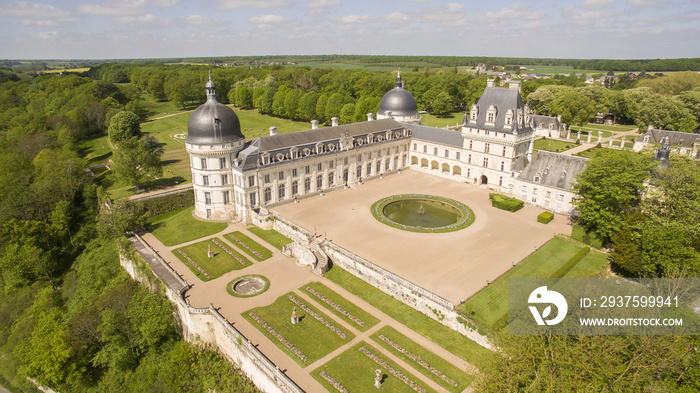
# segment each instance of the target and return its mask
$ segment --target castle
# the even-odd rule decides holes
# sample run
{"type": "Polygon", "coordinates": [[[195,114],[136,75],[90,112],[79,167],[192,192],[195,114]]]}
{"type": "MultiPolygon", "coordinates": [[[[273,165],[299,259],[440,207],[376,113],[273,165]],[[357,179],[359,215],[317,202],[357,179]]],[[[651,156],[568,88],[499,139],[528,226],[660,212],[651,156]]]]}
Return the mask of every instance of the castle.
{"type": "Polygon", "coordinates": [[[574,176],[585,168],[588,159],[541,151],[533,158],[534,141],[537,133],[536,118],[522,100],[520,94],[520,82],[511,80],[509,88],[496,87],[493,79],[489,81],[480,99],[465,116],[461,131],[421,126],[415,99],[405,87],[398,72],[395,87],[382,97],[376,120],[371,112],[365,122],[342,125],[333,117],[331,127],[318,128],[318,121],[313,121],[311,130],[279,135],[275,126],[270,128],[270,134],[246,143],[238,119],[233,110],[217,101],[214,83],[210,79],[205,86],[207,101],[193,112],[189,120],[186,148],[190,158],[195,199],[195,215],[204,220],[226,221],[235,220],[248,224],[263,209],[367,181],[407,169],[421,171],[460,182],[483,186],[558,213],[571,213],[573,195],[570,190],[574,176]]]}

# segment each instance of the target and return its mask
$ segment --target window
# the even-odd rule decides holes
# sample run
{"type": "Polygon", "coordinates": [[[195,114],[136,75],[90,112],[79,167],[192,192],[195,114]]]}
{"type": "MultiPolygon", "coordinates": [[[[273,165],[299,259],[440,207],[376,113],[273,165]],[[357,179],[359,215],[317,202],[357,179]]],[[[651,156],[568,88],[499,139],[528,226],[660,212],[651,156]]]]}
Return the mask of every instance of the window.
{"type": "Polygon", "coordinates": [[[537,201],[537,199],[534,195],[531,200],[534,205],[537,201]]]}
{"type": "Polygon", "coordinates": [[[473,150],[473,140],[470,140],[469,145],[469,149],[472,150],[473,150]]]}
{"type": "Polygon", "coordinates": [[[387,158],[385,164],[385,171],[389,171],[390,169],[390,160],[391,159],[387,158]]]}
{"type": "Polygon", "coordinates": [[[269,174],[265,174],[264,177],[264,183],[268,183],[270,182],[270,178],[269,174]]]}
{"type": "Polygon", "coordinates": [[[343,170],[343,181],[346,185],[349,179],[349,172],[347,168],[343,170]]]}
{"type": "Polygon", "coordinates": [[[361,165],[357,165],[356,172],[356,178],[358,179],[362,177],[362,167],[361,165]]]}
{"type": "Polygon", "coordinates": [[[271,199],[271,189],[272,188],[268,187],[264,189],[264,203],[266,204],[270,203],[271,199]]]}
{"type": "Polygon", "coordinates": [[[329,169],[333,169],[334,167],[334,161],[332,160],[330,161],[329,162],[329,169]]]}
{"type": "Polygon", "coordinates": [[[533,181],[539,183],[541,179],[541,177],[537,175],[535,175],[533,179],[533,181]]]}
{"type": "Polygon", "coordinates": [[[207,205],[211,205],[211,193],[209,192],[205,192],[205,204],[207,205]]]}
{"type": "Polygon", "coordinates": [[[487,122],[492,123],[494,122],[495,114],[493,113],[488,113],[487,120],[487,122]]]}
{"type": "Polygon", "coordinates": [[[229,204],[230,202],[230,191],[224,191],[223,194],[223,199],[225,204],[229,204]]]}
{"type": "Polygon", "coordinates": [[[296,177],[298,173],[296,168],[293,168],[292,171],[292,177],[296,177]]]}
{"type": "Polygon", "coordinates": [[[221,184],[224,185],[228,185],[229,183],[229,181],[228,174],[225,174],[221,176],[221,184]]]}
{"type": "Polygon", "coordinates": [[[371,163],[367,163],[366,170],[366,176],[370,176],[372,172],[372,165],[371,163]]]}
{"type": "Polygon", "coordinates": [[[378,161],[376,163],[376,171],[374,172],[379,173],[380,173],[381,169],[381,163],[382,162],[378,161]]]}
{"type": "Polygon", "coordinates": [[[490,145],[489,143],[485,143],[484,152],[488,154],[490,151],[490,145]]]}
{"type": "Polygon", "coordinates": [[[523,185],[521,191],[521,192],[526,193],[527,191],[527,186],[525,185],[523,185]]]}
{"type": "Polygon", "coordinates": [[[255,206],[256,204],[256,193],[254,192],[249,194],[249,201],[251,206],[255,206]]]}
{"type": "Polygon", "coordinates": [[[489,160],[486,156],[483,161],[483,165],[484,167],[488,167],[488,164],[489,160]]]}
{"type": "Polygon", "coordinates": [[[470,178],[470,172],[471,174],[469,167],[467,170],[467,178],[470,178]]]}
{"type": "Polygon", "coordinates": [[[558,201],[564,201],[564,196],[565,198],[564,194],[558,194],[558,201]]]}
{"type": "Polygon", "coordinates": [[[317,177],[316,184],[316,188],[317,190],[321,190],[322,189],[323,177],[322,175],[318,175],[317,177]]]}
{"type": "Polygon", "coordinates": [[[471,164],[472,160],[472,156],[470,153],[468,156],[468,163],[471,164]]]}
{"type": "Polygon", "coordinates": [[[226,158],[224,157],[219,158],[220,168],[226,168],[227,162],[226,158]]]}
{"type": "Polygon", "coordinates": [[[502,186],[503,184],[503,178],[501,175],[499,178],[499,186],[502,186]]]}
{"type": "Polygon", "coordinates": [[[306,177],[304,181],[304,193],[306,193],[310,192],[311,188],[311,179],[310,177],[306,177]]]}
{"type": "Polygon", "coordinates": [[[255,176],[249,176],[248,179],[248,185],[249,187],[253,187],[255,184],[255,176]]]}
{"type": "Polygon", "coordinates": [[[322,171],[323,169],[323,165],[322,163],[318,163],[317,165],[317,169],[318,171],[322,171]]]}
{"type": "Polygon", "coordinates": [[[208,186],[209,184],[209,176],[205,176],[207,175],[203,176],[202,177],[202,181],[203,185],[208,186]]]}
{"type": "Polygon", "coordinates": [[[205,158],[201,158],[200,160],[201,164],[201,169],[207,169],[207,162],[205,158]]]}
{"type": "Polygon", "coordinates": [[[298,180],[297,182],[296,180],[292,182],[292,196],[296,196],[298,194],[298,190],[299,186],[298,185],[298,180]]]}
{"type": "Polygon", "coordinates": [[[348,157],[345,157],[343,163],[344,161],[344,165],[348,165],[348,157]]]}
{"type": "Polygon", "coordinates": [[[334,185],[334,172],[329,172],[328,177],[328,185],[329,187],[334,185]]]}
{"type": "MultiPolygon", "coordinates": [[[[368,160],[371,160],[372,158],[372,152],[369,152],[368,155],[368,160]]],[[[417,146],[415,143],[414,146],[417,146]]]]}
{"type": "Polygon", "coordinates": [[[534,194],[532,195],[537,195],[538,193],[538,188],[533,188],[532,193],[534,194]]]}
{"type": "Polygon", "coordinates": [[[417,151],[417,143],[414,143],[413,146],[413,150],[416,151],[417,151]]]}
{"type": "Polygon", "coordinates": [[[446,149],[445,152],[445,158],[449,158],[449,150],[446,149]]]}
{"type": "Polygon", "coordinates": [[[434,147],[434,153],[432,154],[437,155],[438,155],[438,148],[436,147],[434,147]]]}
{"type": "Polygon", "coordinates": [[[306,166],[305,167],[305,174],[310,174],[310,166],[308,165],[306,166]]]}
{"type": "Polygon", "coordinates": [[[278,174],[278,180],[282,181],[283,179],[284,181],[284,171],[280,171],[278,174]]]}
{"type": "Polygon", "coordinates": [[[279,184],[278,189],[278,200],[282,200],[285,198],[286,194],[286,189],[285,184],[279,184]]]}
{"type": "Polygon", "coordinates": [[[358,154],[357,159],[358,162],[361,162],[362,160],[362,154],[358,154]]]}
{"type": "Polygon", "coordinates": [[[547,198],[551,198],[551,196],[552,192],[550,191],[546,191],[545,197],[547,198]]]}
{"type": "Polygon", "coordinates": [[[506,162],[502,161],[501,162],[500,170],[503,171],[504,171],[505,167],[505,163],[506,162]]]}
{"type": "Polygon", "coordinates": [[[461,156],[461,153],[460,152],[456,152],[455,156],[456,160],[460,160],[461,156]]]}
{"type": "Polygon", "coordinates": [[[423,153],[427,153],[427,145],[424,145],[423,148],[423,153]]]}
{"type": "Polygon", "coordinates": [[[502,156],[506,156],[506,146],[504,146],[502,152],[502,156]]]}

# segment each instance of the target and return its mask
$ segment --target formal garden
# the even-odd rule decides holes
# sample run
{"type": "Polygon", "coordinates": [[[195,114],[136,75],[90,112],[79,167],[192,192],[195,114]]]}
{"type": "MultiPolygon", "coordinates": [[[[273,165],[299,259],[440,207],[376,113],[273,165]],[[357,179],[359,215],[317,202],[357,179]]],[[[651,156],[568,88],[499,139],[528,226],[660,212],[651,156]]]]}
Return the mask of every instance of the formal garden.
{"type": "Polygon", "coordinates": [[[239,270],[251,265],[251,261],[229,245],[224,243],[220,238],[212,238],[187,246],[178,248],[173,250],[173,254],[179,259],[199,278],[203,281],[207,281],[215,279],[228,272],[234,270],[239,270]]]}

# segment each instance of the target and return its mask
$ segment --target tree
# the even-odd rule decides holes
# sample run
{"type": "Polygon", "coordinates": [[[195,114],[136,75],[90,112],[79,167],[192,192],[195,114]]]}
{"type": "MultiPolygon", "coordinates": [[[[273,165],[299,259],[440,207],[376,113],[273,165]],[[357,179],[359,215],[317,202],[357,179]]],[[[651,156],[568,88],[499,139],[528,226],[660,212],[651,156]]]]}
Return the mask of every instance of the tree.
{"type": "Polygon", "coordinates": [[[566,89],[563,93],[553,100],[550,105],[550,113],[560,115],[562,122],[570,125],[574,124],[582,126],[588,123],[596,114],[596,109],[591,99],[581,94],[577,91],[573,89],[566,89]]]}
{"type": "Polygon", "coordinates": [[[348,103],[343,106],[340,112],[340,124],[348,124],[353,122],[353,119],[355,111],[355,104],[351,103],[348,103]]]}
{"type": "Polygon", "coordinates": [[[595,156],[590,160],[585,170],[576,177],[577,182],[573,184],[572,189],[577,196],[573,203],[578,208],[580,222],[586,230],[594,232],[606,243],[610,241],[611,237],[622,227],[622,214],[627,213],[632,213],[639,207],[644,190],[644,181],[648,178],[653,165],[649,156],[628,151],[619,151],[608,149],[604,149],[597,152],[595,156]]]}
{"type": "Polygon", "coordinates": [[[451,97],[445,92],[442,92],[435,97],[434,101],[433,99],[432,108],[433,114],[440,116],[451,113],[453,106],[451,101],[451,97]]]}
{"type": "Polygon", "coordinates": [[[685,107],[683,102],[675,97],[664,96],[657,94],[653,94],[646,97],[638,104],[639,112],[635,120],[640,129],[645,129],[650,125],[662,129],[684,132],[692,132],[698,125],[693,114],[685,107]]]}
{"type": "Polygon", "coordinates": [[[113,169],[116,178],[129,184],[133,184],[137,186],[141,185],[162,173],[160,158],[163,152],[162,146],[153,136],[149,135],[143,138],[132,137],[121,141],[116,144],[112,155],[113,169]]]}
{"type": "Polygon", "coordinates": [[[140,121],[138,115],[130,111],[120,111],[111,118],[108,130],[109,138],[111,143],[115,143],[134,137],[140,137],[141,135],[140,121]]]}

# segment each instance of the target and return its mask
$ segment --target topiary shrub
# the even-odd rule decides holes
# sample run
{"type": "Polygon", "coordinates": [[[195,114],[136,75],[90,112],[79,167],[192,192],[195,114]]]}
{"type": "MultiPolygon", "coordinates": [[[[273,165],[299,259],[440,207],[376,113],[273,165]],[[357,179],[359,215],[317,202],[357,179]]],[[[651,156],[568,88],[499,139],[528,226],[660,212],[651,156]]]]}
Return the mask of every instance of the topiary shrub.
{"type": "Polygon", "coordinates": [[[524,202],[520,200],[502,195],[501,194],[491,193],[490,198],[492,206],[504,210],[514,212],[519,210],[524,207],[524,202]]]}
{"type": "Polygon", "coordinates": [[[547,224],[553,220],[554,218],[554,214],[550,212],[542,212],[544,213],[540,213],[537,217],[537,221],[541,223],[547,224]]]}

